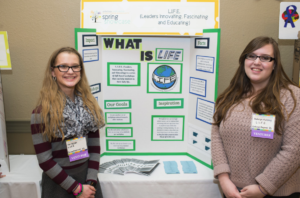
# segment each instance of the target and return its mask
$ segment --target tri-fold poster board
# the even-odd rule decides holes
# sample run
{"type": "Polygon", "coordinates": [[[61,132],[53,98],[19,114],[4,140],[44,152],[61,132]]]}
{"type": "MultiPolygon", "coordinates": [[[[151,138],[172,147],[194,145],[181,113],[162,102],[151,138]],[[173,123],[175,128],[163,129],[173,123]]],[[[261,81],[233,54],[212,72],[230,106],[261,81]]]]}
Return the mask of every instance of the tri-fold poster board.
{"type": "Polygon", "coordinates": [[[203,36],[190,38],[184,37],[180,38],[166,37],[144,37],[132,36],[128,37],[112,36],[102,36],[96,35],[96,29],[79,29],[75,30],[77,50],[82,54],[88,79],[93,93],[104,113],[106,125],[101,134],[101,153],[105,155],[121,154],[144,155],[154,154],[163,155],[189,155],[212,169],[211,158],[211,125],[217,91],[219,52],[220,40],[220,29],[211,29],[203,30],[203,36]]]}
{"type": "Polygon", "coordinates": [[[92,92],[104,112],[106,125],[101,131],[101,155],[187,155],[208,167],[212,169],[211,150],[211,135],[212,118],[217,94],[220,39],[219,18],[219,0],[206,0],[146,1],[133,0],[121,1],[97,1],[81,0],[81,28],[75,28],[75,46],[83,58],[86,72],[92,92]]]}

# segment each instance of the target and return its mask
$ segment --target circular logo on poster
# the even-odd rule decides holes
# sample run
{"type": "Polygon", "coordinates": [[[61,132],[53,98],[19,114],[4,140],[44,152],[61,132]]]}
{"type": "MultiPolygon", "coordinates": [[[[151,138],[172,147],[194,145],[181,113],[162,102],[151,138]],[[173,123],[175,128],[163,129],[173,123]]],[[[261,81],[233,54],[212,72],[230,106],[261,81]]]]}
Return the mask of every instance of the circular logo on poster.
{"type": "Polygon", "coordinates": [[[152,79],[155,86],[160,89],[164,90],[169,89],[174,85],[177,79],[177,77],[176,73],[174,69],[168,65],[161,65],[155,69],[152,75],[152,79]]]}

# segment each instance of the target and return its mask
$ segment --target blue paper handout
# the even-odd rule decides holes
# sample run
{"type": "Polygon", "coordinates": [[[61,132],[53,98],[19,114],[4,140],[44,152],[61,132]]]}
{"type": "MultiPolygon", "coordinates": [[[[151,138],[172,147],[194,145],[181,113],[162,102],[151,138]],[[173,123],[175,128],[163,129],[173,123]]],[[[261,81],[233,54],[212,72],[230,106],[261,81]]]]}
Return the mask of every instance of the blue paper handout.
{"type": "Polygon", "coordinates": [[[178,169],[178,166],[176,161],[163,161],[164,165],[164,167],[166,174],[178,174],[180,173],[178,169]]]}
{"type": "Polygon", "coordinates": [[[181,164],[183,168],[183,172],[186,174],[188,173],[197,174],[197,169],[193,161],[181,161],[181,164]]]}

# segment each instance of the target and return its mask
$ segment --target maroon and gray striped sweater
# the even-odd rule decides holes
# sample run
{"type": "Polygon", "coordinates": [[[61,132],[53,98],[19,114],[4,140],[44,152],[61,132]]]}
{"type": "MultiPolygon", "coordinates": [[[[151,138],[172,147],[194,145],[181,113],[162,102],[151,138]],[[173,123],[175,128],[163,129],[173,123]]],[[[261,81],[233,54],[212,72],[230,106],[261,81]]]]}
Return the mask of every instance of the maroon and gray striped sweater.
{"type": "Polygon", "coordinates": [[[42,134],[39,129],[41,126],[41,118],[39,112],[33,112],[31,118],[31,129],[33,142],[39,164],[45,173],[54,181],[67,191],[71,193],[73,189],[77,186],[78,182],[71,177],[65,172],[76,172],[76,170],[81,170],[82,166],[87,162],[88,166],[86,181],[90,181],[97,182],[97,175],[99,167],[100,153],[99,130],[92,132],[88,133],[86,137],[89,155],[89,158],[78,160],[70,163],[69,157],[67,153],[66,142],[66,138],[63,142],[61,138],[56,139],[51,142],[49,142],[47,137],[42,134]]]}

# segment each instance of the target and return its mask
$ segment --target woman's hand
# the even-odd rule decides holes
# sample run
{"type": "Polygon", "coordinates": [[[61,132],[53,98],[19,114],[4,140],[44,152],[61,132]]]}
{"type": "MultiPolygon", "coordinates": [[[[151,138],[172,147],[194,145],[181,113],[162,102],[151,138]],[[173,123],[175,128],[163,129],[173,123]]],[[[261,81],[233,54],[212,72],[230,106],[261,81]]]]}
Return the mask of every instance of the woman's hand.
{"type": "Polygon", "coordinates": [[[81,186],[83,186],[83,191],[81,195],[80,196],[76,196],[76,198],[93,198],[95,197],[96,189],[92,186],[86,184],[81,186]]]}
{"type": "Polygon", "coordinates": [[[225,194],[226,198],[241,198],[241,196],[239,192],[236,187],[229,178],[229,177],[228,173],[223,173],[219,175],[218,174],[218,178],[223,192],[225,194]]]}
{"type": "Polygon", "coordinates": [[[7,176],[6,175],[2,175],[2,172],[0,172],[0,178],[7,176]]]}
{"type": "Polygon", "coordinates": [[[251,185],[247,186],[242,189],[240,194],[242,198],[263,198],[267,193],[261,186],[259,190],[259,185],[254,184],[256,185],[251,185]],[[263,194],[264,193],[266,194],[263,194]]]}

